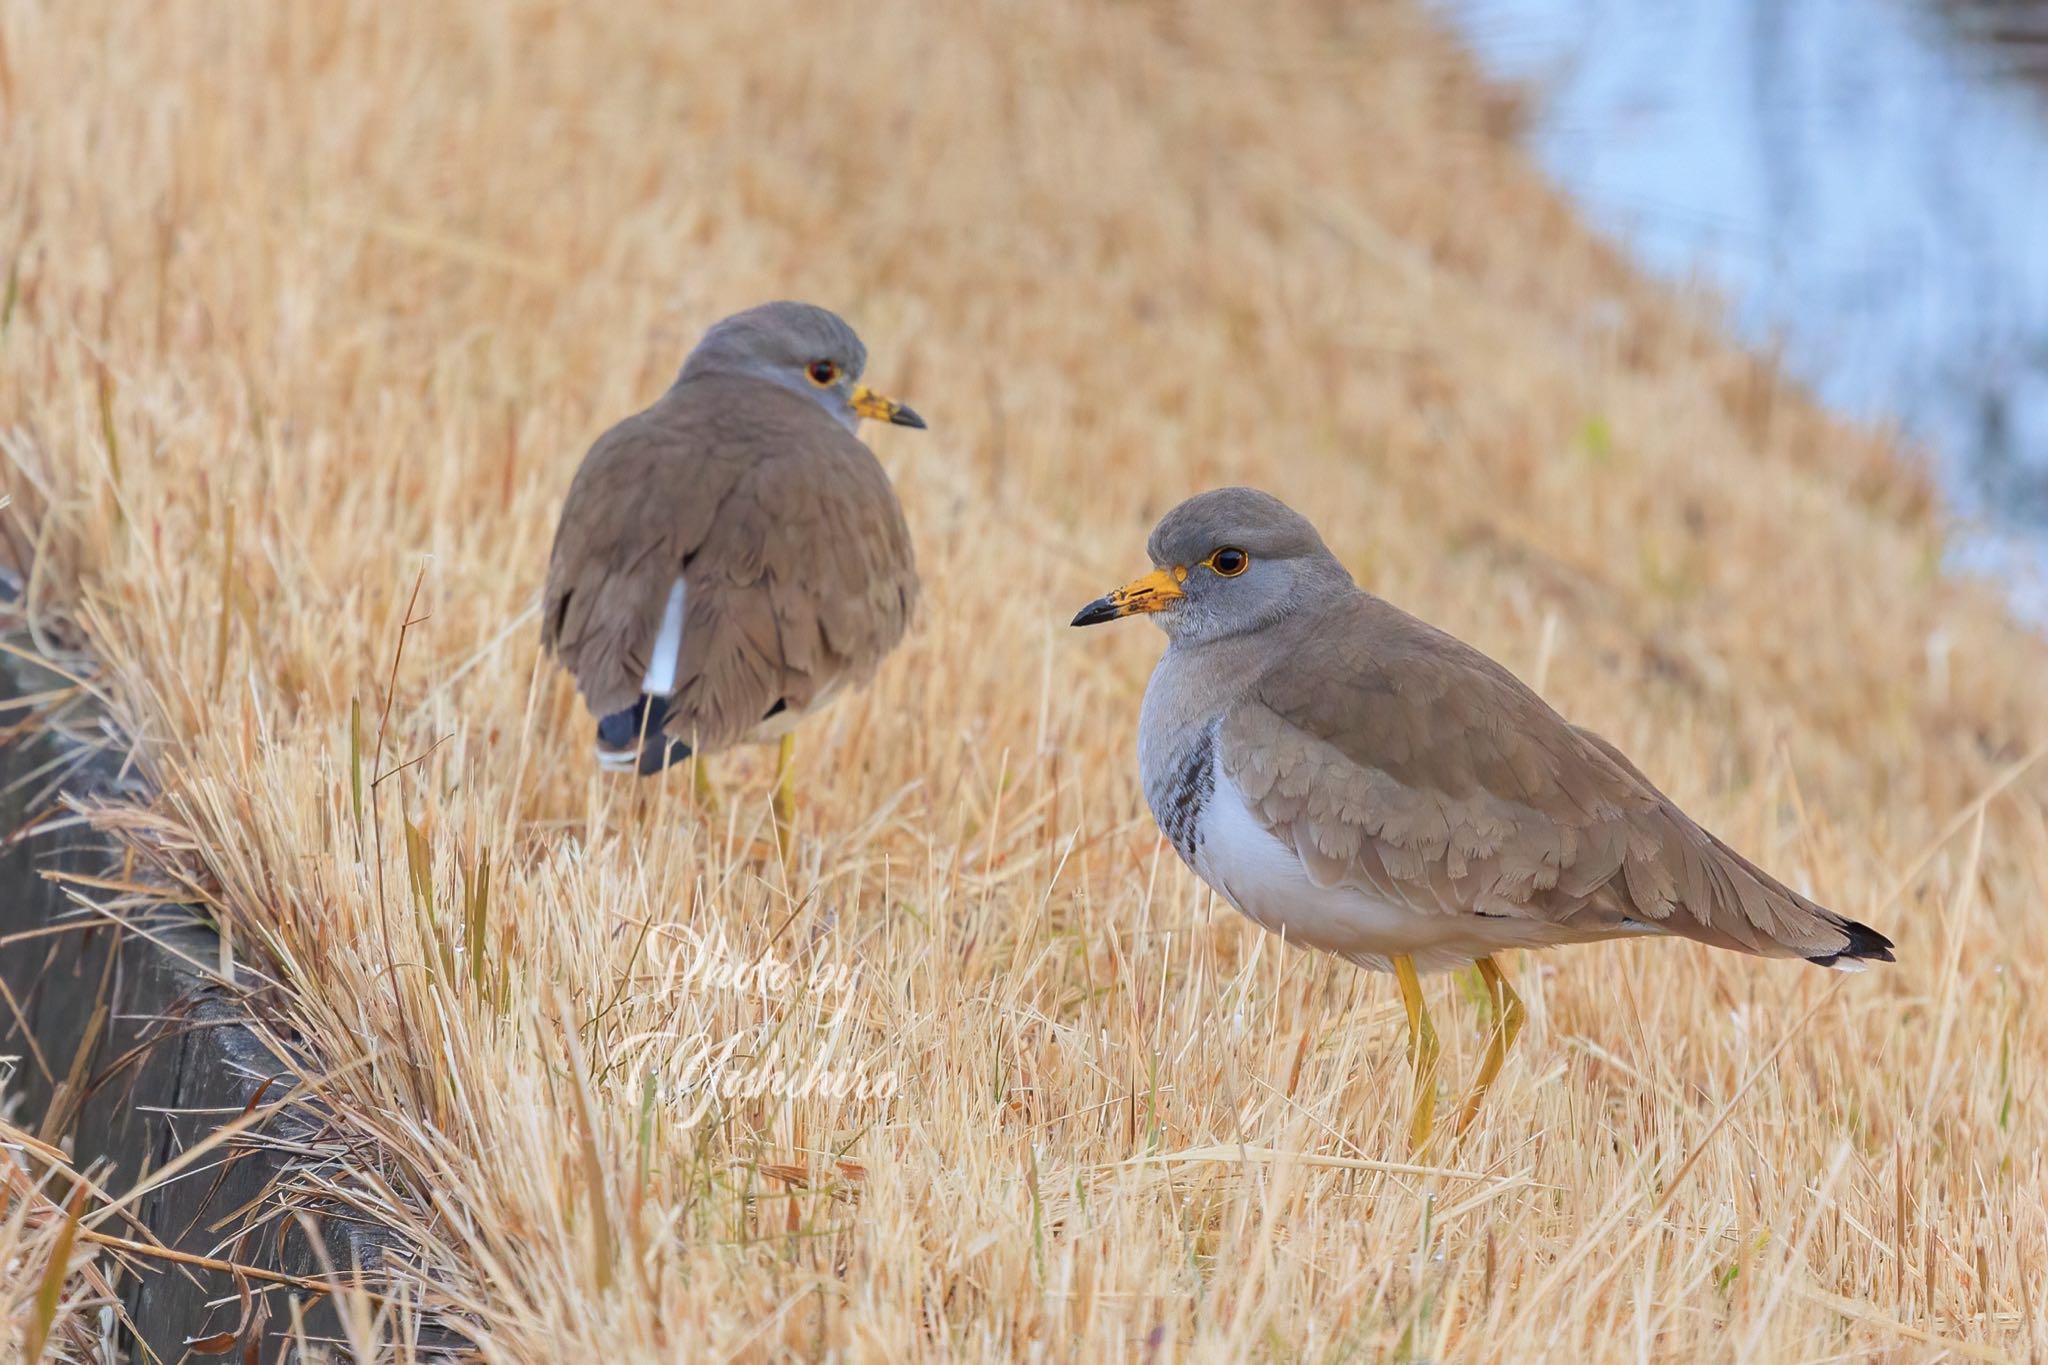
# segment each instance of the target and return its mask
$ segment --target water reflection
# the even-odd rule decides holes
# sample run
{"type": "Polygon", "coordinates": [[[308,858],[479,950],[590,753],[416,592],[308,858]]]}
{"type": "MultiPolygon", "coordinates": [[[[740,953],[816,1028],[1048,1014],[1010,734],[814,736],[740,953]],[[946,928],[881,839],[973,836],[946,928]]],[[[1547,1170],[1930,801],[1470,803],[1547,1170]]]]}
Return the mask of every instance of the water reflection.
{"type": "MultiPolygon", "coordinates": [[[[1941,453],[1957,503],[2027,538],[2035,565],[2048,563],[2048,0],[1438,0],[1446,14],[1494,75],[1527,84],[1535,94],[1534,150],[1602,229],[1628,241],[1649,267],[1670,276],[1706,275],[1728,296],[1746,336],[1781,342],[1787,363],[1833,405],[1861,418],[1894,418],[1941,453]]],[[[2013,547],[1990,538],[1969,548],[1974,560],[2000,559],[2013,547]]]]}

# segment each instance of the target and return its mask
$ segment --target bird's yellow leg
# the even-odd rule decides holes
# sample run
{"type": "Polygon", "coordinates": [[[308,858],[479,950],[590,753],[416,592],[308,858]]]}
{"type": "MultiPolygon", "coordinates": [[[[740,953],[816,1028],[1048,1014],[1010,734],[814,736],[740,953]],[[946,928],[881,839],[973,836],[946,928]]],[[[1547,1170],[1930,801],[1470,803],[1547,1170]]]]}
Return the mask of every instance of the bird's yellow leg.
{"type": "Polygon", "coordinates": [[[706,760],[701,754],[691,758],[693,796],[698,805],[708,812],[716,813],[719,806],[717,794],[709,776],[706,760]]]}
{"type": "Polygon", "coordinates": [[[795,792],[794,733],[784,735],[779,742],[777,770],[772,802],[777,842],[784,862],[788,862],[793,847],[796,806],[795,792]]]}
{"type": "Polygon", "coordinates": [[[1493,1004],[1494,1022],[1480,1070],[1471,1091],[1462,1105],[1456,1131],[1461,1137],[1474,1120],[1489,1088],[1497,1077],[1521,1029],[1526,1013],[1522,1000],[1490,957],[1480,957],[1475,964],[1493,1004]]]}
{"type": "Polygon", "coordinates": [[[1435,1112],[1437,1063],[1439,1054],[1438,1040],[1424,1003],[1418,974],[1411,958],[1406,955],[1394,955],[1392,961],[1399,984],[1409,1028],[1409,1058],[1413,1073],[1414,1091],[1410,1121],[1410,1151],[1420,1152],[1429,1139],[1435,1112]]]}

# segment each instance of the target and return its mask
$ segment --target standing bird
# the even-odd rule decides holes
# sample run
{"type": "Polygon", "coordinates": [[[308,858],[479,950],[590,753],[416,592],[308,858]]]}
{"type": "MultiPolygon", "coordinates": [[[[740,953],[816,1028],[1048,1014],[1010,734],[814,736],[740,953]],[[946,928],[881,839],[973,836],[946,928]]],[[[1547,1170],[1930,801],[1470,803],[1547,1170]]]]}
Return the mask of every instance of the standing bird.
{"type": "Polygon", "coordinates": [[[905,633],[920,588],[902,508],[882,466],[854,433],[862,417],[923,429],[917,413],[860,385],[867,351],[851,327],[826,308],[776,301],[728,317],[706,331],[669,390],[648,409],[613,426],[588,451],[571,485],[555,537],[542,605],[542,643],[573,675],[597,724],[597,759],[605,769],[652,774],[681,759],[742,743],[780,741],[774,801],[778,838],[787,854],[794,812],[793,728],[802,717],[869,676],[905,633]]]}
{"type": "Polygon", "coordinates": [[[1144,697],[1137,746],[1145,795],[1156,820],[1190,868],[1252,921],[1291,940],[1397,976],[1407,1014],[1416,1087],[1410,1143],[1422,1148],[1433,1125],[1437,1048],[1417,974],[1477,963],[1498,1020],[1456,1130],[1464,1133],[1523,1022],[1522,1003],[1490,956],[1497,951],[1641,936],[1677,936],[1735,950],[1850,970],[1893,958],[1891,940],[1790,890],[1691,820],[1611,743],[1565,719],[1496,661],[1357,587],[1306,519],[1264,492],[1230,487],[1192,497],[1166,514],[1149,538],[1154,571],[1081,609],[1075,627],[1150,613],[1170,639],[1144,697]]]}

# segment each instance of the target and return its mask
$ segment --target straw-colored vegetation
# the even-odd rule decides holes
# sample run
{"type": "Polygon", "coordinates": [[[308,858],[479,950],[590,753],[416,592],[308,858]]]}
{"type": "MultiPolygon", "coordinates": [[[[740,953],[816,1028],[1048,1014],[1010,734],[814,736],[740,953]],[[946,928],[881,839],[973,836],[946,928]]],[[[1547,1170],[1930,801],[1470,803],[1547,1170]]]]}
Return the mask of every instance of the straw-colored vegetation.
{"type": "Polygon", "coordinates": [[[90,1197],[64,1161],[63,1153],[0,1119],[0,1352],[11,1361],[76,1361],[92,1359],[102,1341],[96,1310],[113,1305],[112,1286],[95,1258],[98,1250],[80,1236],[82,1216],[90,1197]]]}
{"type": "MultiPolygon", "coordinates": [[[[1885,438],[1841,426],[1590,237],[1513,150],[1513,111],[1407,3],[573,5],[12,0],[0,7],[0,416],[16,552],[36,548],[30,601],[52,631],[76,628],[161,800],[111,817],[152,873],[217,916],[262,1004],[319,1058],[338,1123],[333,1183],[417,1248],[400,1284],[496,1361],[838,1357],[1668,1359],[2026,1357],[2048,1345],[2042,1058],[2048,1054],[2048,783],[2026,763],[2048,737],[2048,647],[2003,620],[1993,593],[1946,579],[1931,499],[1885,438]],[[1363,582],[1490,650],[1605,733],[1740,848],[1898,940],[1900,964],[1852,977],[1653,942],[1520,959],[1532,1024],[1471,1138],[1405,1169],[1403,1032],[1392,982],[1279,947],[1210,897],[1161,844],[1137,792],[1132,736],[1156,632],[1066,630],[1073,608],[1139,569],[1151,519],[1186,492],[1241,480],[1309,508],[1363,582]],[[787,879],[768,850],[766,753],[720,760],[721,814],[694,808],[686,769],[644,785],[597,776],[578,699],[538,654],[532,610],[560,495],[590,438],[659,392],[704,323],[778,295],[835,305],[865,333],[874,381],[927,414],[930,433],[870,432],[904,495],[929,591],[918,629],[874,685],[802,732],[804,831],[787,879]],[[797,1064],[827,1048],[881,1093],[706,1099],[690,1066],[696,1035],[797,1064]],[[692,980],[691,935],[797,965],[787,990],[692,980]],[[859,973],[844,991],[803,986],[819,963],[859,973]]],[[[1449,1078],[1469,1075],[1484,1041],[1469,990],[1434,980],[1449,1078]]]]}

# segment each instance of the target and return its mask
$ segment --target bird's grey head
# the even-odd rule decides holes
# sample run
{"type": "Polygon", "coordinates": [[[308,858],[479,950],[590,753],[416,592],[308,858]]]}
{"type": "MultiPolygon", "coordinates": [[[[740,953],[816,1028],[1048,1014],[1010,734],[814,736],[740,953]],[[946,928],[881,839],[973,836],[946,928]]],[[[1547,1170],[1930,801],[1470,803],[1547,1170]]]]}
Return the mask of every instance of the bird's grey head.
{"type": "Polygon", "coordinates": [[[1312,523],[1269,494],[1237,486],[1199,494],[1174,507],[1155,527],[1148,545],[1154,571],[1087,605],[1072,621],[1078,627],[1137,614],[1148,614],[1177,642],[1198,642],[1256,630],[1353,585],[1349,575],[1330,553],[1312,523]]]}
{"type": "Polygon", "coordinates": [[[867,350],[851,326],[826,308],[798,302],[783,301],[763,304],[723,319],[706,332],[686,361],[677,381],[681,385],[703,377],[745,377],[773,383],[816,402],[850,431],[865,417],[920,429],[927,425],[914,411],[861,385],[867,350]]]}

